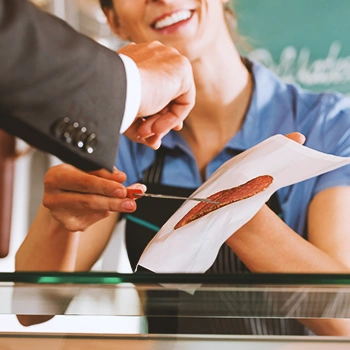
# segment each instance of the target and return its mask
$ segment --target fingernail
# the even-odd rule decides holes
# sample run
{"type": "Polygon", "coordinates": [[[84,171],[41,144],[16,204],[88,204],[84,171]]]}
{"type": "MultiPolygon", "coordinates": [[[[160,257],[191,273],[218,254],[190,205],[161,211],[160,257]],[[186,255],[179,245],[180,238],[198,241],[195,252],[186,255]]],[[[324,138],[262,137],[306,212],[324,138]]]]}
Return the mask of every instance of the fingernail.
{"type": "Polygon", "coordinates": [[[145,192],[147,191],[147,186],[143,184],[140,185],[140,186],[144,193],[145,192]]]}
{"type": "Polygon", "coordinates": [[[155,135],[155,133],[151,133],[146,136],[144,136],[145,141],[146,140],[151,137],[155,135]]]}
{"type": "Polygon", "coordinates": [[[124,201],[122,204],[122,209],[127,210],[127,211],[134,210],[135,208],[135,203],[133,201],[127,200],[129,201],[124,201]]]}
{"type": "Polygon", "coordinates": [[[161,144],[161,140],[160,140],[156,142],[154,146],[155,151],[156,150],[160,148],[161,144]]]}

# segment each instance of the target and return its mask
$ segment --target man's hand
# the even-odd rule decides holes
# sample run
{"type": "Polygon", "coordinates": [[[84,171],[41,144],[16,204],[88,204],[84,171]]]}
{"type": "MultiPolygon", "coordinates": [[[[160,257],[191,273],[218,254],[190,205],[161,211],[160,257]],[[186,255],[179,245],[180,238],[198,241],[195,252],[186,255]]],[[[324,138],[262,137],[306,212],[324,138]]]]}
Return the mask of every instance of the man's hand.
{"type": "Polygon", "coordinates": [[[191,64],[188,59],[180,54],[176,49],[165,46],[158,42],[152,42],[140,44],[129,44],[117,52],[130,57],[136,64],[140,72],[142,88],[142,96],[138,115],[134,122],[124,134],[133,141],[143,143],[155,149],[159,148],[162,137],[168,133],[171,129],[178,130],[182,128],[183,121],[187,116],[193,107],[195,102],[195,89],[191,64]]]}

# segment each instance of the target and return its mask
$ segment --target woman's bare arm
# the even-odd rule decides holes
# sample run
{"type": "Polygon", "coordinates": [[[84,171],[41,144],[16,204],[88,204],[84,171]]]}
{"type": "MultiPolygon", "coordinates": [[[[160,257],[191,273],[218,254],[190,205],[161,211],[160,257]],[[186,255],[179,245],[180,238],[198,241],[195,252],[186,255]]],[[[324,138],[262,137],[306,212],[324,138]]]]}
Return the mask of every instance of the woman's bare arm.
{"type": "Polygon", "coordinates": [[[119,212],[133,212],[136,208],[135,200],[126,198],[126,189],[122,184],[126,179],[125,174],[117,170],[111,173],[104,170],[88,173],[81,171],[70,165],[62,164],[49,169],[44,180],[44,190],[43,203],[29,231],[16,256],[16,270],[76,271],[79,245],[84,244],[85,247],[80,248],[81,254],[86,261],[79,264],[80,268],[88,270],[107,242],[119,212]],[[90,254],[84,254],[85,249],[90,254]]]}
{"type": "MultiPolygon", "coordinates": [[[[45,188],[43,201],[26,237],[16,255],[15,266],[17,271],[64,271],[68,272],[89,270],[101,255],[108,242],[120,212],[133,212],[136,208],[135,200],[126,198],[126,188],[120,183],[126,180],[125,174],[116,170],[112,175],[104,170],[91,173],[85,173],[69,165],[60,165],[50,169],[45,178],[45,188]]],[[[20,315],[19,319],[22,324],[28,325],[48,320],[52,316],[28,316],[20,315]]],[[[130,187],[145,189],[142,185],[136,184],[130,187]]]]}
{"type": "MultiPolygon", "coordinates": [[[[350,273],[350,261],[346,251],[350,245],[350,236],[347,232],[350,226],[350,218],[345,209],[350,207],[350,187],[340,187],[326,190],[318,194],[311,203],[308,216],[309,230],[309,242],[302,238],[290,228],[265,205],[255,216],[254,218],[229,238],[227,243],[252,272],[306,273],[350,273]]],[[[304,320],[301,321],[318,334],[350,335],[350,320],[333,320],[304,320]]]]}

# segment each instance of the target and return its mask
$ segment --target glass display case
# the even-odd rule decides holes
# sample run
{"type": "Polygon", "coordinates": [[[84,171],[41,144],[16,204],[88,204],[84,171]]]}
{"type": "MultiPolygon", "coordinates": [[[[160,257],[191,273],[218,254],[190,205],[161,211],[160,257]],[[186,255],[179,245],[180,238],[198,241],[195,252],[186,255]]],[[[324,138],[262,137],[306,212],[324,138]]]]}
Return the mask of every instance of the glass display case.
{"type": "Polygon", "coordinates": [[[339,337],[308,335],[274,335],[261,329],[255,329],[255,335],[247,334],[236,330],[234,335],[228,327],[239,322],[245,323],[263,319],[273,323],[284,321],[317,320],[332,318],[350,318],[350,275],[272,274],[211,275],[205,274],[152,274],[144,272],[133,274],[125,274],[100,272],[78,273],[4,273],[0,274],[0,349],[74,349],[78,348],[95,349],[192,349],[196,346],[207,350],[220,345],[220,350],[235,347],[251,349],[291,349],[295,347],[311,349],[349,349],[350,337],[339,337]],[[217,326],[226,323],[226,329],[217,326]]]}

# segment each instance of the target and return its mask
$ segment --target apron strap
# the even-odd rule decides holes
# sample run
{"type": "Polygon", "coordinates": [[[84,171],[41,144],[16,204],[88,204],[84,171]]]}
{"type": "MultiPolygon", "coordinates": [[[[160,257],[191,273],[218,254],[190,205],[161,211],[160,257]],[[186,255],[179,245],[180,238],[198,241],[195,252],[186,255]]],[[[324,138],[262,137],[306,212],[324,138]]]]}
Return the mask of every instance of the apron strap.
{"type": "Polygon", "coordinates": [[[160,146],[160,147],[155,153],[155,159],[151,166],[144,171],[142,182],[146,184],[160,184],[161,182],[161,177],[163,169],[165,156],[166,156],[166,148],[162,146],[160,146]]]}

